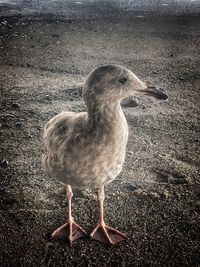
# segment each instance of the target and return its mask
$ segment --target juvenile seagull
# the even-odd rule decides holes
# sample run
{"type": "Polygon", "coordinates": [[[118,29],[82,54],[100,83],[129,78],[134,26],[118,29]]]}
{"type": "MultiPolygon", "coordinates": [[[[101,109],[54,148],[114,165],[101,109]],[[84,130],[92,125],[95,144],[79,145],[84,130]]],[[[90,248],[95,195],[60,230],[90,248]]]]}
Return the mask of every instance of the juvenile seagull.
{"type": "Polygon", "coordinates": [[[89,236],[94,239],[110,244],[114,244],[125,239],[126,235],[115,229],[105,224],[103,216],[103,203],[105,198],[104,187],[115,179],[121,171],[124,162],[128,135],[128,128],[126,119],[120,105],[120,101],[124,98],[141,94],[146,95],[153,96],[158,99],[167,99],[166,93],[160,89],[146,84],[141,81],[128,69],[124,67],[116,65],[106,65],[93,70],[86,79],[83,86],[83,97],[87,108],[87,112],[76,113],[67,111],[59,114],[52,118],[46,125],[44,131],[45,154],[43,158],[43,164],[46,170],[49,175],[56,178],[67,186],[68,212],[68,222],[53,232],[52,236],[64,239],[68,239],[71,243],[75,240],[87,234],[79,225],[74,222],[71,212],[71,200],[73,195],[71,187],[80,189],[89,188],[94,188],[98,189],[98,198],[100,205],[100,211],[99,220],[96,227],[89,236]]]}

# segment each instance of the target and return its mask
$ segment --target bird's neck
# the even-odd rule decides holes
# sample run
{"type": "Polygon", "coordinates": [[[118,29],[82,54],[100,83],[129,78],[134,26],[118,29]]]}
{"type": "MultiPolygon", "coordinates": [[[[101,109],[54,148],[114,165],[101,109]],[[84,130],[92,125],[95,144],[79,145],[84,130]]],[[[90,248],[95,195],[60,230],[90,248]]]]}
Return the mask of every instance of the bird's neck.
{"type": "Polygon", "coordinates": [[[118,126],[120,126],[120,121],[124,121],[125,119],[123,112],[121,108],[120,101],[116,103],[103,103],[103,104],[96,102],[98,103],[92,103],[88,108],[88,125],[89,129],[94,129],[92,130],[99,129],[103,130],[105,129],[110,130],[114,129],[118,126]]]}

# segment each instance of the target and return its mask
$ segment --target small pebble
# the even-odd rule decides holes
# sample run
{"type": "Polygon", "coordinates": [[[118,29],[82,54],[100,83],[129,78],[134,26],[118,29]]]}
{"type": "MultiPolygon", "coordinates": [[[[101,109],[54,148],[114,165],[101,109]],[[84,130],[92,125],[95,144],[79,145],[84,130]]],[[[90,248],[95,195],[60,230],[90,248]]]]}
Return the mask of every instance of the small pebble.
{"type": "Polygon", "coordinates": [[[51,100],[51,96],[50,95],[46,95],[45,94],[44,99],[49,100],[51,100]]]}
{"type": "Polygon", "coordinates": [[[125,184],[125,188],[126,188],[131,191],[134,191],[138,188],[133,184],[128,182],[125,184]]]}
{"type": "Polygon", "coordinates": [[[11,117],[14,118],[15,116],[15,115],[7,113],[5,116],[7,117],[11,117]]]}
{"type": "Polygon", "coordinates": [[[182,77],[178,77],[179,80],[186,80],[182,77]]]}
{"type": "Polygon", "coordinates": [[[13,102],[12,105],[13,108],[20,108],[20,104],[17,102],[13,102]]]}
{"type": "Polygon", "coordinates": [[[155,199],[155,200],[160,198],[159,194],[155,192],[151,192],[150,194],[149,192],[149,196],[154,199],[155,199]]]}
{"type": "Polygon", "coordinates": [[[137,197],[142,198],[146,198],[148,195],[146,192],[139,188],[140,189],[135,190],[134,193],[137,197]]]}
{"type": "Polygon", "coordinates": [[[7,167],[9,164],[9,162],[5,159],[3,159],[0,164],[1,167],[7,167]]]}
{"type": "Polygon", "coordinates": [[[15,124],[15,128],[16,127],[19,129],[23,128],[23,123],[21,122],[16,122],[15,124]]]}
{"type": "Polygon", "coordinates": [[[160,198],[164,200],[164,199],[168,199],[170,194],[169,193],[167,190],[164,190],[164,191],[160,193],[160,198]]]}
{"type": "Polygon", "coordinates": [[[176,194],[174,194],[179,201],[181,199],[181,195],[177,192],[174,193],[176,194]]]}

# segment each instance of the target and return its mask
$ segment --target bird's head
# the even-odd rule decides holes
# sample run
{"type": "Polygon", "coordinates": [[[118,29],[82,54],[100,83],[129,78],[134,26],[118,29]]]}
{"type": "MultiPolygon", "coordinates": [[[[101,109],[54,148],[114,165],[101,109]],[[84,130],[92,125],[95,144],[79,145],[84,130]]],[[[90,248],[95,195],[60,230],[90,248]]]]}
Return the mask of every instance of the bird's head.
{"type": "Polygon", "coordinates": [[[84,83],[83,90],[83,96],[86,104],[91,101],[106,102],[117,102],[122,99],[127,97],[132,96],[146,95],[151,96],[157,99],[166,100],[168,97],[166,93],[161,89],[159,89],[154,86],[149,85],[143,82],[128,69],[124,67],[117,65],[106,65],[98,68],[94,70],[89,74],[84,83]]]}

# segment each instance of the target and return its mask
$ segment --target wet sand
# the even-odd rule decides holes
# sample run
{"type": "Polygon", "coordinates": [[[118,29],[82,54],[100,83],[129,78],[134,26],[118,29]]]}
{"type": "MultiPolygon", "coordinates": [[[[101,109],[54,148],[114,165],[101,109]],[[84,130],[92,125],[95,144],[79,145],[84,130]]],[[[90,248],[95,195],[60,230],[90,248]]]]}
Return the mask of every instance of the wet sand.
{"type": "MultiPolygon", "coordinates": [[[[0,26],[1,35],[0,42],[0,141],[0,183],[1,197],[0,258],[1,266],[198,266],[200,257],[200,167],[199,153],[200,133],[199,58],[199,32],[200,18],[195,15],[162,15],[143,12],[136,13],[115,9],[100,16],[90,9],[92,16],[76,18],[53,14],[10,15],[1,17],[0,26]],[[86,109],[81,98],[81,84],[86,76],[93,68],[106,63],[115,63],[128,67],[141,79],[160,86],[168,91],[169,101],[159,102],[149,98],[137,99],[138,107],[123,107],[129,126],[129,139],[126,160],[123,170],[116,180],[106,188],[105,215],[106,222],[122,231],[127,232],[128,240],[113,247],[109,247],[88,238],[76,241],[72,248],[66,243],[50,239],[51,232],[66,221],[66,199],[61,185],[55,180],[50,179],[41,168],[42,142],[42,130],[45,123],[54,115],[65,109],[78,112],[86,109]]],[[[98,205],[95,192],[88,190],[75,193],[73,200],[73,218],[89,232],[94,228],[98,218],[98,205]]]]}

